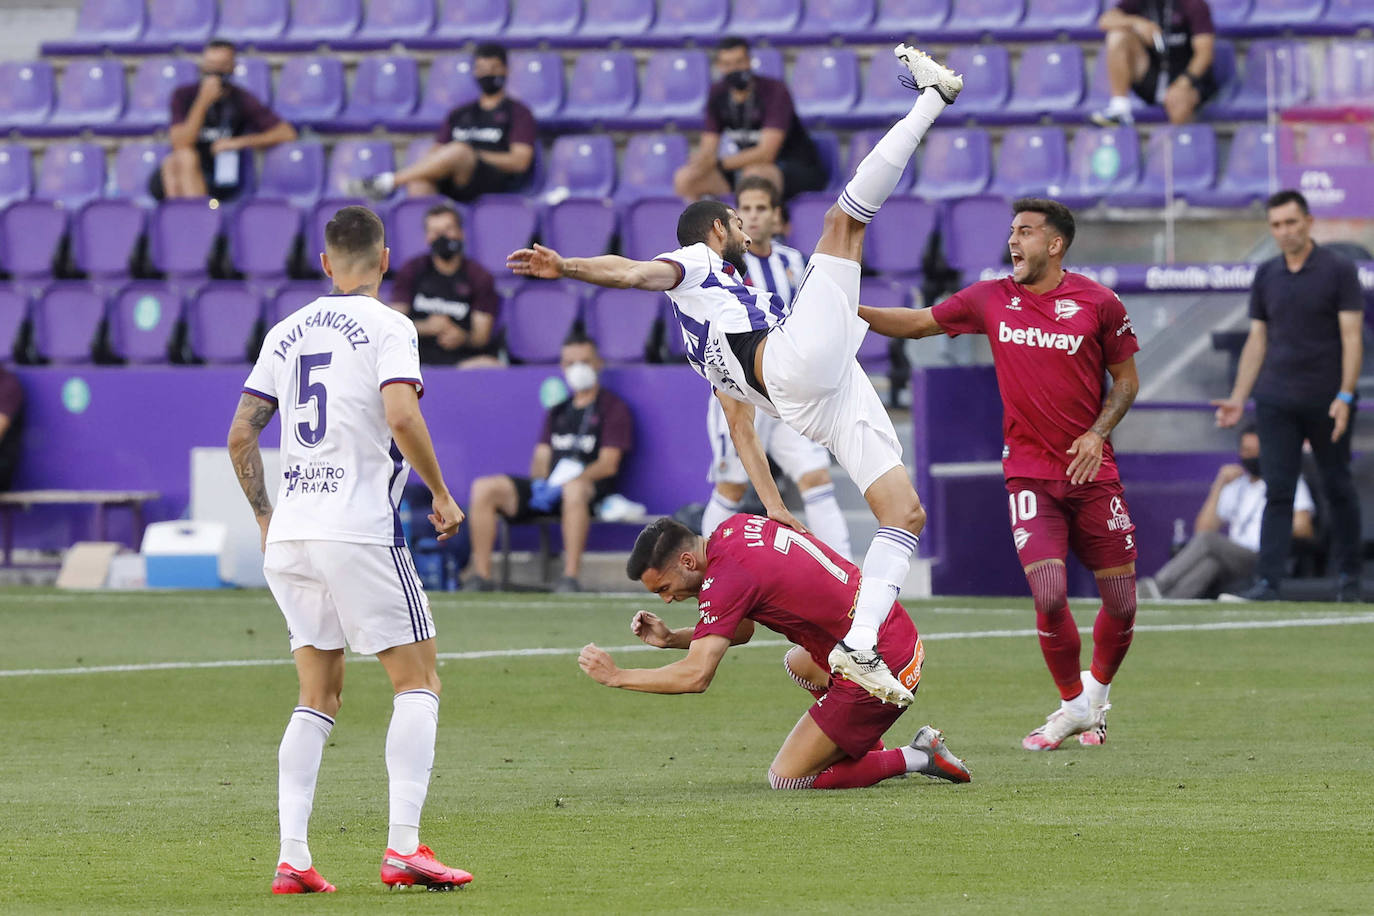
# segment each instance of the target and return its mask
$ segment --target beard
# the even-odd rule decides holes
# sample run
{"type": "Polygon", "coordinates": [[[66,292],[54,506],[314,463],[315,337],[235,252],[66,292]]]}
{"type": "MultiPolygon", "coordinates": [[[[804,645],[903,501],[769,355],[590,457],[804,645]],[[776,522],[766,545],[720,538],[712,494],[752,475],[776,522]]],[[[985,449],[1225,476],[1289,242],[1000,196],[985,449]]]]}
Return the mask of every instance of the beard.
{"type": "Polygon", "coordinates": [[[747,274],[747,265],[744,257],[746,249],[742,241],[732,241],[726,245],[722,253],[722,259],[733,265],[741,276],[747,274]]]}

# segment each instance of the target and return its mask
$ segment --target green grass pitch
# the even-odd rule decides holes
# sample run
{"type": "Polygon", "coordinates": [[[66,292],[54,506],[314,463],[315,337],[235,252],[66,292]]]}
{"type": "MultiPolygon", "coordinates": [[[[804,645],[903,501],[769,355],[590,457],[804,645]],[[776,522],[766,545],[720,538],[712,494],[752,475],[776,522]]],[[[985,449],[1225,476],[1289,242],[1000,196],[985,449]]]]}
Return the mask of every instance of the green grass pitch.
{"type": "MultiPolygon", "coordinates": [[[[311,829],[316,864],[341,892],[304,900],[269,896],[276,849],[276,747],[296,694],[281,619],[266,593],[105,595],[7,589],[0,603],[0,912],[597,912],[1374,912],[1374,609],[1364,605],[1144,606],[1133,650],[1114,687],[1108,745],[1032,755],[1018,742],[1057,702],[1033,635],[1029,600],[940,599],[909,604],[928,645],[918,701],[887,737],[903,743],[926,721],[938,725],[975,774],[968,787],[911,778],[844,792],[771,792],[766,766],[810,699],[785,678],[780,644],[733,648],[704,696],[658,697],[606,690],[577,670],[575,650],[590,640],[609,648],[633,643],[628,620],[650,597],[435,596],[440,652],[474,654],[445,660],[439,746],[421,838],[477,880],[455,894],[387,893],[376,874],[386,834],[385,738],[390,692],[376,662],[351,658],[341,715],[325,754],[311,829]],[[100,673],[57,673],[92,666],[134,666],[100,673]],[[177,663],[257,662],[213,667],[177,663]]],[[[622,665],[663,665],[677,652],[615,653],[622,665]]],[[[695,605],[676,605],[665,614],[677,626],[690,622],[695,605]]],[[[1095,606],[1076,605],[1080,626],[1091,626],[1095,606]]]]}

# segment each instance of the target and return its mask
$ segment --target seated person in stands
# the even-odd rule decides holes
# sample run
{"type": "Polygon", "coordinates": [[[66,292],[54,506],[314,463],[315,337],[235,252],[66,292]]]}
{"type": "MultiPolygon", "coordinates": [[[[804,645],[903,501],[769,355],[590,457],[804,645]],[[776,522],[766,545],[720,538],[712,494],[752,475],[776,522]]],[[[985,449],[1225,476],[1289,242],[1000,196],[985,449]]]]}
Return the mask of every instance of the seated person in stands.
{"type": "Polygon", "coordinates": [[[406,262],[397,272],[392,289],[391,306],[414,319],[419,340],[419,354],[422,363],[466,368],[499,365],[493,340],[493,330],[501,305],[491,273],[464,253],[464,233],[460,214],[451,206],[440,203],[430,208],[425,214],[424,225],[430,251],[406,262]]]}
{"type": "Polygon", "coordinates": [[[1117,5],[1103,13],[1097,25],[1106,33],[1104,48],[1111,96],[1105,108],[1093,113],[1091,120],[1099,126],[1110,127],[1133,122],[1129,95],[1132,91],[1150,106],[1158,103],[1158,87],[1161,71],[1167,76],[1168,86],[1162,103],[1171,124],[1185,124],[1194,120],[1196,111],[1217,93],[1218,87],[1213,70],[1215,51],[1215,30],[1207,0],[1118,0],[1117,5]]]}
{"type": "Polygon", "coordinates": [[[602,362],[595,342],[576,332],[563,343],[559,361],[572,396],[548,410],[527,477],[496,475],[479,478],[472,483],[466,519],[473,547],[468,586],[478,591],[492,591],[492,557],[498,514],[516,523],[541,515],[561,515],[564,570],[554,589],[557,593],[580,591],[578,578],[594,505],[614,491],[616,476],[634,441],[633,419],[629,407],[619,396],[597,384],[602,362]]]}
{"type": "MultiPolygon", "coordinates": [[[[1219,469],[1208,496],[1196,517],[1193,539],[1151,579],[1141,580],[1142,597],[1189,599],[1211,597],[1228,583],[1252,577],[1258,557],[1261,522],[1266,502],[1266,485],[1260,474],[1260,438],[1253,426],[1241,431],[1238,463],[1227,464],[1219,469]],[[1220,532],[1223,525],[1228,528],[1225,536],[1220,532]]],[[[1314,502],[1307,484],[1299,478],[1294,501],[1293,538],[1312,539],[1314,502]]]]}
{"type": "Polygon", "coordinates": [[[231,82],[235,66],[235,46],[227,41],[215,40],[208,43],[202,55],[200,82],[179,87],[172,92],[169,137],[173,149],[149,178],[149,193],[156,199],[210,196],[223,201],[234,197],[241,191],[242,151],[271,147],[297,138],[296,130],[243,88],[231,82]]]}
{"type": "Polygon", "coordinates": [[[749,44],[741,37],[724,37],[716,46],[714,64],[722,78],[711,87],[705,110],[705,124],[696,153],[674,176],[675,191],[689,203],[705,195],[722,196],[731,192],[735,181],[754,174],[766,178],[788,199],[801,192],[823,190],[830,177],[815,145],[797,115],[790,92],[783,81],[752,72],[749,44]]]}
{"type": "Polygon", "coordinates": [[[23,420],[24,394],[18,378],[4,367],[0,365],[0,492],[9,490],[19,464],[23,420]]]}
{"type": "Polygon", "coordinates": [[[507,95],[505,87],[508,71],[506,50],[498,44],[478,44],[473,58],[473,74],[481,93],[477,100],[452,110],[437,133],[434,144],[419,161],[396,172],[385,172],[350,184],[350,193],[364,194],[378,200],[388,197],[397,187],[405,187],[410,197],[442,194],[456,201],[469,202],[486,193],[516,193],[526,185],[533,167],[538,128],[529,107],[507,95]]]}

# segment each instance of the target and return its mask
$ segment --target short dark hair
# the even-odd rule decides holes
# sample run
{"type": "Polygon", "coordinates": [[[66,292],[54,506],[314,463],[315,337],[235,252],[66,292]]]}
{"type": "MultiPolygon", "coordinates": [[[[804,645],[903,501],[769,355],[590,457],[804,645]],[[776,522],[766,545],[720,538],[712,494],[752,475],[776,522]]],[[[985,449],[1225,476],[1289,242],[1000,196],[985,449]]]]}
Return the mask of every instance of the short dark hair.
{"type": "Polygon", "coordinates": [[[741,179],[735,189],[736,200],[747,191],[762,191],[768,194],[771,207],[777,209],[781,204],[781,194],[777,186],[770,180],[760,175],[750,175],[741,179]]]}
{"type": "Polygon", "coordinates": [[[690,544],[696,536],[692,530],[670,517],[663,517],[647,525],[638,536],[626,565],[627,577],[638,582],[648,569],[662,570],[666,564],[690,544]]]}
{"type": "Polygon", "coordinates": [[[679,217],[677,228],[677,239],[680,246],[686,246],[701,242],[707,238],[715,221],[719,220],[728,227],[730,219],[730,208],[718,200],[709,199],[697,201],[687,206],[679,217]]]}
{"type": "Polygon", "coordinates": [[[1071,210],[1060,202],[1045,198],[1021,198],[1013,202],[1012,207],[1013,215],[1025,212],[1038,213],[1044,215],[1047,223],[1065,239],[1065,251],[1072,245],[1076,230],[1075,221],[1071,210]]]}
{"type": "Polygon", "coordinates": [[[234,42],[225,39],[215,38],[207,42],[205,46],[205,50],[218,49],[223,49],[232,52],[236,52],[237,48],[234,42]]]}
{"type": "Polygon", "coordinates": [[[741,48],[748,52],[750,48],[748,41],[743,37],[736,35],[727,35],[718,40],[714,47],[715,53],[741,48]]]}
{"type": "Polygon", "coordinates": [[[347,206],[337,211],[324,228],[326,250],[348,261],[362,262],[369,258],[380,261],[381,251],[385,244],[385,230],[382,220],[371,210],[362,206],[347,206]]]}
{"type": "Polygon", "coordinates": [[[1309,205],[1304,195],[1295,189],[1284,189],[1273,194],[1266,200],[1266,211],[1281,207],[1290,203],[1296,203],[1303,215],[1310,215],[1309,205]]]}
{"type": "Polygon", "coordinates": [[[463,221],[461,213],[453,206],[447,203],[436,203],[427,209],[424,215],[424,220],[427,221],[431,218],[442,215],[451,215],[456,221],[459,227],[463,228],[463,221]]]}
{"type": "Polygon", "coordinates": [[[477,45],[474,50],[473,55],[474,59],[479,58],[492,58],[499,59],[503,65],[507,65],[507,52],[504,46],[494,42],[484,42],[477,45]]]}
{"type": "Polygon", "coordinates": [[[595,339],[590,336],[583,330],[574,328],[576,329],[571,330],[561,343],[559,348],[568,346],[581,345],[589,345],[596,349],[599,355],[599,347],[595,339]]]}

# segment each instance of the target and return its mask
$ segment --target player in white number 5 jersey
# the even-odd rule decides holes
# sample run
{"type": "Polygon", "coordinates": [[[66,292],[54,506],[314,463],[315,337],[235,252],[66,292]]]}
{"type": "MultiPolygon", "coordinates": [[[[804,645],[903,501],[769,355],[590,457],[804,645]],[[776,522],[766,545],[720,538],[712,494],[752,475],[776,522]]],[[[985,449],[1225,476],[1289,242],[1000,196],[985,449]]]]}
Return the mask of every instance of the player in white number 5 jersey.
{"type": "Polygon", "coordinates": [[[301,691],[279,748],[279,811],[282,847],[272,893],[328,892],[336,890],[314,868],[306,837],[319,766],[341,701],[345,644],[360,654],[377,654],[396,691],[385,753],[390,784],[390,831],[380,871],[383,883],[447,889],[472,881],[470,873],[444,866],[417,837],[433,761],[440,690],[432,617],[402,533],[396,505],[412,465],[433,494],[431,521],[443,541],[455,533],[464,516],[446,486],[417,400],[422,390],[416,333],[412,322],[375,298],[389,259],[381,219],[364,207],[345,207],[327,224],[322,264],[334,290],[272,327],[245,385],[228,439],[236,474],[262,529],[267,582],[285,618],[301,691]],[[258,436],[280,407],[282,478],[273,510],[264,478],[258,436]]]}
{"type": "Polygon", "coordinates": [[[855,357],[869,326],[857,316],[862,245],[867,225],[893,190],[917,146],[937,116],[962,91],[963,79],[915,48],[899,44],[894,52],[912,74],[903,82],[920,93],[911,111],[894,125],[859,166],[838,201],[825,215],[824,229],[786,318],[771,325],[767,317],[775,304],[769,291],[751,289],[741,282],[743,256],[751,242],[735,212],[715,200],[691,203],[678,220],[677,237],[681,248],[644,263],[615,256],[565,259],[543,246],[512,252],[507,264],[516,274],[547,278],[569,277],[604,286],[667,291],[682,329],[690,364],[711,383],[724,409],[735,448],[771,519],[801,529],[783,504],[752,423],[756,408],[776,417],[801,434],[829,448],[864,495],[881,526],[864,558],[853,626],[829,656],[833,670],[884,700],[907,706],[913,694],[895,679],[875,649],[878,631],[906,577],[926,515],[901,462],[901,448],[888,415],[855,357]]]}

